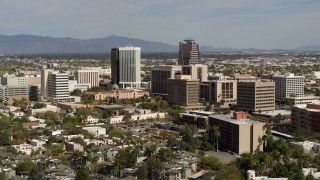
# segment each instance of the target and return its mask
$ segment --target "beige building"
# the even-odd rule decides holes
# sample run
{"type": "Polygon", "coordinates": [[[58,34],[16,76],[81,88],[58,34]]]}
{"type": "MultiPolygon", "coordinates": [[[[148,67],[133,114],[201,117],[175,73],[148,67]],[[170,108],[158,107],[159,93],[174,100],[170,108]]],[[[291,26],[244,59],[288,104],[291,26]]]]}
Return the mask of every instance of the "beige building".
{"type": "Polygon", "coordinates": [[[182,68],[182,75],[191,75],[191,79],[196,80],[194,79],[199,79],[200,81],[204,81],[208,80],[208,69],[207,65],[201,64],[191,64],[189,65],[183,65],[182,68]]]}
{"type": "Polygon", "coordinates": [[[75,77],[77,81],[77,84],[89,84],[92,86],[90,87],[95,87],[99,86],[99,72],[101,72],[97,69],[78,69],[75,73],[75,77]]]}
{"type": "Polygon", "coordinates": [[[162,95],[168,95],[167,90],[168,82],[167,82],[169,78],[174,78],[174,76],[181,73],[181,66],[175,65],[161,65],[163,66],[158,66],[152,69],[151,74],[151,90],[153,94],[162,95]]]}
{"type": "Polygon", "coordinates": [[[191,106],[198,105],[199,99],[199,80],[192,80],[190,75],[178,75],[173,78],[168,79],[168,102],[172,104],[178,104],[184,106],[191,106]]]}
{"type": "MultiPolygon", "coordinates": [[[[220,136],[218,140],[219,144],[219,149],[227,150],[234,152],[238,154],[247,153],[253,153],[259,146],[259,139],[263,137],[265,134],[263,127],[266,124],[264,123],[247,119],[247,112],[234,112],[233,115],[210,115],[208,120],[210,126],[219,126],[220,136]]],[[[263,146],[261,144],[260,148],[261,152],[263,150],[263,146]]]]}
{"type": "Polygon", "coordinates": [[[252,112],[257,111],[271,111],[275,109],[275,84],[274,82],[266,81],[249,81],[245,82],[237,82],[237,109],[240,110],[248,111],[252,112]]]}
{"type": "Polygon", "coordinates": [[[200,98],[205,100],[211,103],[221,103],[222,106],[227,107],[231,105],[236,103],[237,97],[237,81],[235,80],[217,80],[213,81],[204,81],[200,82],[200,98]]]}
{"type": "Polygon", "coordinates": [[[40,93],[43,98],[47,98],[48,96],[48,77],[50,72],[52,72],[52,70],[48,69],[42,69],[41,72],[41,86],[40,93]]]}

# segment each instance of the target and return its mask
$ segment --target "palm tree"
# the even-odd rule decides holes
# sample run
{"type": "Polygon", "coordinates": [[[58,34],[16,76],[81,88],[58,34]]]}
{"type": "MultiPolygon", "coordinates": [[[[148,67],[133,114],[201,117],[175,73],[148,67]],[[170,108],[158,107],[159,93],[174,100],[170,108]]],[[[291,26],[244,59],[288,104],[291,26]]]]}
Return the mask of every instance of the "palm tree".
{"type": "Polygon", "coordinates": [[[218,140],[220,136],[220,131],[218,126],[213,126],[213,132],[214,138],[216,142],[215,141],[216,147],[216,151],[219,151],[219,145],[218,147],[219,141],[218,140]]]}

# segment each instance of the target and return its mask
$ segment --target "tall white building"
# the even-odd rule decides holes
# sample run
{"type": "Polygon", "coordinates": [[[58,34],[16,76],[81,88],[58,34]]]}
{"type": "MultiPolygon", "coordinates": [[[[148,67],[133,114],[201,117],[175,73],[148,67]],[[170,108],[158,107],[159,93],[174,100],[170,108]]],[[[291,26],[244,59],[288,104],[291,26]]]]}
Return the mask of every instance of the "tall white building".
{"type": "Polygon", "coordinates": [[[141,49],[140,47],[136,47],[128,46],[130,47],[125,47],[113,48],[111,51],[111,74],[112,82],[118,84],[120,88],[139,88],[141,84],[141,76],[140,72],[141,64],[140,66],[141,56],[141,49]]]}
{"type": "Polygon", "coordinates": [[[64,98],[69,97],[69,75],[66,73],[56,72],[52,72],[48,74],[48,97],[51,98],[64,98]]]}
{"type": "Polygon", "coordinates": [[[99,86],[99,72],[101,72],[97,69],[78,69],[75,73],[75,77],[77,81],[78,84],[91,84],[91,87],[95,87],[99,86]]]}
{"type": "Polygon", "coordinates": [[[189,65],[183,65],[182,68],[182,74],[185,75],[191,75],[191,78],[194,80],[199,79],[199,81],[206,81],[208,78],[208,69],[207,65],[201,64],[191,64],[189,65]]]}
{"type": "Polygon", "coordinates": [[[275,95],[276,99],[279,99],[291,97],[303,97],[304,95],[304,81],[305,77],[303,76],[296,76],[292,73],[288,73],[284,75],[281,75],[273,76],[273,80],[275,81],[275,95]]]}

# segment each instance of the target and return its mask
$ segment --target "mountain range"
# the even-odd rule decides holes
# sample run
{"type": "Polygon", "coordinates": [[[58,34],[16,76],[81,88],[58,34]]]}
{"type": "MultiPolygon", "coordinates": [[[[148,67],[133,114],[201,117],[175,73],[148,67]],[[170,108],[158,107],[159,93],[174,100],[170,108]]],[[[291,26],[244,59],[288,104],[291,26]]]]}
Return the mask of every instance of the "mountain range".
{"type": "MultiPolygon", "coordinates": [[[[67,37],[65,38],[43,37],[44,36],[26,35],[23,34],[19,35],[11,35],[13,36],[0,35],[0,54],[62,54],[66,53],[77,54],[100,53],[109,53],[112,48],[126,46],[130,43],[134,46],[142,47],[142,53],[176,52],[178,52],[178,45],[173,45],[164,43],[142,40],[140,39],[130,38],[113,35],[104,38],[88,39],[89,40],[71,38],[67,37]]],[[[287,50],[283,49],[267,50],[250,48],[252,49],[248,49],[220,48],[216,48],[208,46],[201,46],[200,49],[201,52],[269,52],[296,52],[305,51],[320,52],[320,45],[314,45],[310,46],[306,46],[295,49],[287,50]]]]}

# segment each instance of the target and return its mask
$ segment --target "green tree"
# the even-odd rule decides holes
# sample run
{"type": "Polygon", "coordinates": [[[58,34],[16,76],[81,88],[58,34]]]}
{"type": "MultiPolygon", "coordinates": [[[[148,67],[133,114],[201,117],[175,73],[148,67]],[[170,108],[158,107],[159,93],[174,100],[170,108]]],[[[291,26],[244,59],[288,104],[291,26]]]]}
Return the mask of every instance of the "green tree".
{"type": "Polygon", "coordinates": [[[22,160],[17,163],[17,167],[16,168],[17,174],[29,174],[36,165],[29,159],[24,159],[22,160]]]}
{"type": "Polygon", "coordinates": [[[35,109],[39,109],[47,107],[47,104],[39,102],[38,102],[34,104],[33,107],[35,109]]]}
{"type": "Polygon", "coordinates": [[[200,159],[200,165],[203,167],[209,168],[214,170],[218,170],[222,168],[223,166],[223,165],[219,160],[212,156],[202,156],[200,159]]]}
{"type": "Polygon", "coordinates": [[[82,91],[79,89],[75,89],[69,94],[72,96],[81,96],[82,95],[82,91]]]}
{"type": "Polygon", "coordinates": [[[234,165],[230,165],[226,167],[221,169],[215,177],[214,179],[217,180],[231,180],[229,179],[236,180],[242,180],[246,179],[242,176],[240,169],[236,166],[234,165]]]}
{"type": "Polygon", "coordinates": [[[158,152],[156,156],[157,158],[158,159],[162,162],[166,162],[173,159],[174,157],[173,151],[171,149],[165,148],[161,148],[158,152]]]}
{"type": "Polygon", "coordinates": [[[138,180],[139,179],[143,179],[156,180],[161,179],[162,175],[162,174],[164,167],[163,163],[159,161],[155,158],[154,157],[150,157],[143,166],[140,166],[137,171],[138,180]]]}
{"type": "Polygon", "coordinates": [[[30,172],[29,177],[28,175],[28,180],[37,180],[44,179],[44,176],[45,174],[43,169],[36,165],[35,165],[30,172]]]}
{"type": "Polygon", "coordinates": [[[76,173],[76,175],[75,180],[89,180],[89,173],[83,169],[78,169],[76,173]]]}

